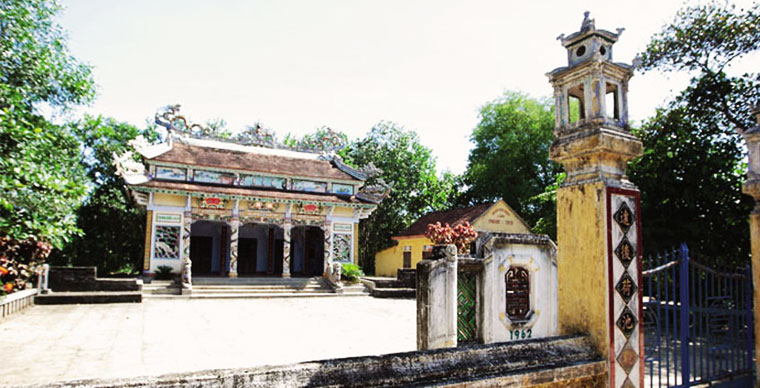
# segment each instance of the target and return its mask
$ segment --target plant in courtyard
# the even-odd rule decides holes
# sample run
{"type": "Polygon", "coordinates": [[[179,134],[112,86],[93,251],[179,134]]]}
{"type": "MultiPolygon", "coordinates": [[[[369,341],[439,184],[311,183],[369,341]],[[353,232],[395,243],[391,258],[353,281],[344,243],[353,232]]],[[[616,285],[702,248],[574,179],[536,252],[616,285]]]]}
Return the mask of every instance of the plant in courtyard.
{"type": "Polygon", "coordinates": [[[429,224],[426,231],[425,236],[435,244],[440,245],[454,244],[457,247],[459,254],[467,254],[469,251],[470,245],[477,237],[477,233],[468,221],[451,227],[447,222],[443,227],[439,221],[434,224],[429,224]]]}
{"type": "Polygon", "coordinates": [[[0,237],[0,295],[2,295],[25,289],[28,283],[33,282],[35,276],[38,272],[40,268],[39,263],[43,261],[49,254],[51,250],[51,244],[32,239],[20,240],[15,240],[7,237],[0,237]]]}
{"type": "Polygon", "coordinates": [[[354,283],[358,281],[360,277],[364,276],[364,273],[358,265],[343,263],[342,266],[341,276],[341,280],[350,283],[354,283]]]}
{"type": "Polygon", "coordinates": [[[156,268],[155,277],[155,279],[160,280],[169,280],[173,278],[174,277],[173,268],[169,266],[165,265],[161,265],[156,268]]]}

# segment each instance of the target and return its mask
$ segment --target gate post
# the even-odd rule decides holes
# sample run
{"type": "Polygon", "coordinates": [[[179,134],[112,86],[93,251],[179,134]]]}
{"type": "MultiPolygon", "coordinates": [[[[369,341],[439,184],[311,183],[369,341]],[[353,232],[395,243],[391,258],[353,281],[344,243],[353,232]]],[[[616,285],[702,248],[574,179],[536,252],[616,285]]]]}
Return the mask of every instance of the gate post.
{"type": "MultiPolygon", "coordinates": [[[[760,330],[760,289],[760,245],[760,105],[753,105],[750,110],[756,117],[758,125],[745,131],[740,133],[743,137],[747,145],[748,153],[748,177],[743,186],[743,192],[753,197],[756,204],[750,215],[751,259],[752,275],[751,279],[752,283],[754,308],[754,329],[755,335],[754,342],[754,346],[756,358],[756,370],[760,370],[760,351],[760,341],[758,341],[760,330]]],[[[760,373],[756,374],[755,387],[760,387],[760,373]]]]}
{"type": "Polygon", "coordinates": [[[679,335],[681,346],[681,365],[682,385],[688,387],[690,379],[690,368],[689,355],[690,331],[689,327],[690,319],[690,310],[689,267],[689,252],[686,244],[682,243],[679,250],[680,262],[679,274],[680,312],[680,331],[679,335]]]}
{"type": "Polygon", "coordinates": [[[551,159],[563,165],[567,175],[557,194],[558,282],[558,322],[560,334],[588,333],[595,349],[607,362],[608,387],[642,387],[644,383],[641,282],[641,240],[639,191],[625,176],[628,161],[642,155],[642,143],[631,133],[628,119],[627,92],[629,79],[633,76],[633,66],[612,61],[612,45],[618,40],[621,30],[615,33],[597,28],[587,12],[579,31],[568,36],[560,35],[561,42],[568,52],[568,64],[547,74],[554,89],[555,105],[555,140],[550,150],[551,159]]]}

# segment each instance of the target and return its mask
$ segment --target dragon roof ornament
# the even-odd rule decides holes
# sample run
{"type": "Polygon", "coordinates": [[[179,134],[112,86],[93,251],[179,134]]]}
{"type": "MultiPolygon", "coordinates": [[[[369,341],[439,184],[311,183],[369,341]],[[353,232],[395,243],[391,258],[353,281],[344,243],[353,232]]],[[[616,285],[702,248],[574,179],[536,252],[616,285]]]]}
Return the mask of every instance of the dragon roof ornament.
{"type": "Polygon", "coordinates": [[[155,123],[166,128],[170,135],[184,135],[199,139],[207,139],[249,146],[257,146],[269,148],[280,149],[311,153],[332,154],[344,148],[347,144],[345,137],[328,127],[321,128],[315,135],[308,136],[301,140],[286,144],[278,141],[273,130],[264,127],[258,122],[251,126],[247,126],[243,131],[232,137],[219,137],[212,128],[191,122],[179,112],[181,107],[178,103],[161,108],[155,115],[155,123]]]}

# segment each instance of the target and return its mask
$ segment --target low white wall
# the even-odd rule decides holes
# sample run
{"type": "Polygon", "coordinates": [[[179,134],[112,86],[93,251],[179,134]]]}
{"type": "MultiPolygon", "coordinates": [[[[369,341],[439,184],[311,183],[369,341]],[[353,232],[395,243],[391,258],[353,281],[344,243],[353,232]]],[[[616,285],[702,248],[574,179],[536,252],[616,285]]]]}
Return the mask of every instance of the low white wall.
{"type": "Polygon", "coordinates": [[[483,284],[483,324],[480,328],[484,343],[505,342],[552,336],[558,335],[558,299],[556,248],[553,242],[545,236],[513,234],[494,235],[487,243],[487,255],[484,261],[483,284]],[[529,277],[529,296],[530,312],[526,319],[510,319],[506,311],[506,283],[505,276],[511,267],[520,267],[528,271],[529,277]]]}
{"type": "Polygon", "coordinates": [[[13,314],[33,305],[34,303],[34,297],[38,291],[37,289],[28,289],[0,297],[0,319],[4,319],[8,316],[13,314]]]}

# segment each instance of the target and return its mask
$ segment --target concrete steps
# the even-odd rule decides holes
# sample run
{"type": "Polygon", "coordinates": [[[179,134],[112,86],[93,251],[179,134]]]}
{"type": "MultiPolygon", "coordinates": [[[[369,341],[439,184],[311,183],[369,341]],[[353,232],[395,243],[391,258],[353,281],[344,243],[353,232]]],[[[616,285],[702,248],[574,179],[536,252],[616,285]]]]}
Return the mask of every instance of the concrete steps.
{"type": "Polygon", "coordinates": [[[144,283],[142,289],[143,293],[143,297],[153,297],[161,295],[180,295],[181,291],[180,284],[178,280],[154,280],[149,283],[144,283]]]}
{"type": "Polygon", "coordinates": [[[364,285],[362,282],[350,285],[343,285],[343,291],[342,296],[370,296],[371,294],[369,288],[364,285]]]}
{"type": "Polygon", "coordinates": [[[369,289],[371,296],[378,298],[388,298],[411,299],[416,297],[416,289],[408,286],[410,282],[392,278],[368,277],[361,278],[361,282],[369,289]]]}
{"type": "Polygon", "coordinates": [[[229,298],[272,298],[295,297],[316,297],[337,296],[321,276],[310,278],[202,278],[194,279],[192,292],[189,298],[198,299],[229,298]]]}

